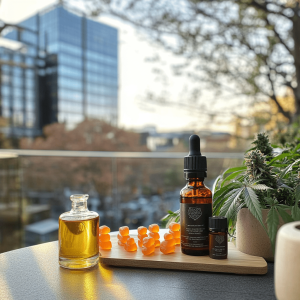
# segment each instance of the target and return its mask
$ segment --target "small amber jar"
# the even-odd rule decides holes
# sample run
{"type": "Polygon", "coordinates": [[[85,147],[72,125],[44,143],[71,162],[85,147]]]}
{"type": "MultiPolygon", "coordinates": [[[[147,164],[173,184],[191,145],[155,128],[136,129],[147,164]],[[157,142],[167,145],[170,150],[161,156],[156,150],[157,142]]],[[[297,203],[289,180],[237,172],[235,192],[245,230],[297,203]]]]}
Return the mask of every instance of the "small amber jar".
{"type": "Polygon", "coordinates": [[[217,259],[227,259],[228,251],[228,233],[227,218],[223,217],[216,216],[214,217],[210,217],[209,220],[209,254],[210,258],[217,259]]]}

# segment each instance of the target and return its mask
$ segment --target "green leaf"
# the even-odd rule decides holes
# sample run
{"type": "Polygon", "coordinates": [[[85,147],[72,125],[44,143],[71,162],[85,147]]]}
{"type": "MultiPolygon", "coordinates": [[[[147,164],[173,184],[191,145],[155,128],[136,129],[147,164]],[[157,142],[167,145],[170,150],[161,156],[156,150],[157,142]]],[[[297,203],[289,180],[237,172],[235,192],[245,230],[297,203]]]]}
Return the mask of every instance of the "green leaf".
{"type": "MultiPolygon", "coordinates": [[[[284,168],[288,166],[290,164],[285,164],[273,163],[272,166],[278,168],[284,168]]],[[[273,169],[274,171],[274,168],[273,169]]]]}
{"type": "Polygon", "coordinates": [[[280,160],[286,157],[290,157],[292,155],[289,153],[283,153],[279,155],[272,159],[272,160],[267,164],[272,165],[272,163],[278,161],[276,160],[280,160]]]}
{"type": "Polygon", "coordinates": [[[277,211],[275,207],[271,207],[270,211],[268,212],[267,219],[268,235],[270,239],[272,245],[273,253],[275,252],[275,243],[277,231],[279,220],[277,211]]]}
{"type": "Polygon", "coordinates": [[[238,209],[237,208],[237,203],[239,199],[240,195],[242,192],[244,188],[241,188],[240,191],[235,197],[227,211],[227,212],[225,216],[229,219],[231,219],[236,220],[237,216],[238,209]]]}
{"type": "Polygon", "coordinates": [[[297,203],[300,199],[300,185],[296,187],[295,192],[295,197],[297,203]]]}
{"type": "Polygon", "coordinates": [[[272,147],[275,148],[280,148],[280,146],[275,144],[271,144],[272,147]]]}
{"type": "Polygon", "coordinates": [[[245,187],[244,192],[245,202],[248,208],[253,215],[261,224],[264,228],[266,228],[265,227],[262,220],[262,214],[261,207],[256,194],[253,189],[249,187],[245,187]]]}
{"type": "Polygon", "coordinates": [[[213,201],[215,201],[220,197],[222,197],[228,192],[232,189],[237,187],[240,186],[240,183],[234,182],[232,183],[231,183],[222,188],[221,188],[216,192],[215,192],[213,197],[213,201]]]}
{"type": "Polygon", "coordinates": [[[280,204],[280,206],[282,209],[291,210],[292,207],[284,204],[280,204]]]}
{"type": "Polygon", "coordinates": [[[238,188],[240,189],[236,189],[235,192],[231,194],[223,205],[220,210],[220,215],[222,216],[226,216],[229,220],[231,217],[231,215],[233,211],[233,208],[236,203],[236,202],[244,188],[238,188]]]}
{"type": "Polygon", "coordinates": [[[300,159],[297,159],[296,161],[291,164],[287,167],[281,172],[279,177],[282,179],[288,172],[292,170],[293,166],[298,162],[300,161],[300,159]]]}
{"type": "Polygon", "coordinates": [[[291,213],[294,220],[295,221],[300,221],[300,210],[298,206],[298,203],[296,207],[296,205],[294,206],[293,207],[291,213]]]}
{"type": "Polygon", "coordinates": [[[274,198],[270,197],[264,197],[264,199],[271,207],[275,205],[275,202],[274,198]]]}
{"type": "Polygon", "coordinates": [[[224,179],[221,185],[221,187],[223,187],[225,182],[227,181],[235,178],[240,174],[244,172],[244,170],[240,171],[237,171],[231,174],[224,179]]]}
{"type": "Polygon", "coordinates": [[[271,189],[271,188],[263,184],[255,184],[251,185],[251,188],[257,190],[266,190],[271,189]]]}
{"type": "Polygon", "coordinates": [[[242,170],[246,170],[248,168],[245,166],[241,166],[243,167],[236,167],[227,169],[223,174],[223,175],[234,172],[242,170]]]}
{"type": "Polygon", "coordinates": [[[214,196],[215,193],[217,188],[218,188],[218,185],[219,181],[223,178],[221,177],[223,176],[219,175],[214,182],[212,189],[212,195],[214,196]]]}
{"type": "Polygon", "coordinates": [[[231,190],[227,193],[223,195],[225,196],[221,197],[218,198],[218,199],[213,202],[213,214],[215,215],[219,215],[219,212],[225,201],[227,201],[228,198],[234,193],[238,190],[238,188],[236,189],[231,190]]]}
{"type": "Polygon", "coordinates": [[[294,220],[291,215],[286,212],[281,206],[282,205],[277,205],[276,207],[279,214],[284,222],[285,223],[293,222],[294,220]]]}
{"type": "Polygon", "coordinates": [[[297,151],[300,147],[300,142],[293,151],[293,153],[296,153],[297,151]]]}

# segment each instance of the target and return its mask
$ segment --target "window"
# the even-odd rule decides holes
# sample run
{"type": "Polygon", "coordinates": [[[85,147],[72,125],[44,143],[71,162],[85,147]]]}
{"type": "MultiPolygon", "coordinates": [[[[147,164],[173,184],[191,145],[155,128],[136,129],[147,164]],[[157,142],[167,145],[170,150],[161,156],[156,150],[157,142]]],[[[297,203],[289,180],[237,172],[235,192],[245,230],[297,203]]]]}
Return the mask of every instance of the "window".
{"type": "Polygon", "coordinates": [[[59,75],[64,76],[65,76],[78,79],[78,80],[82,79],[82,70],[80,69],[74,68],[67,66],[63,65],[59,65],[58,69],[59,75]]]}
{"type": "Polygon", "coordinates": [[[82,82],[79,80],[71,79],[64,77],[60,76],[58,80],[59,88],[64,88],[76,90],[82,90],[82,82]]]}
{"type": "Polygon", "coordinates": [[[6,86],[3,85],[1,89],[1,92],[2,96],[9,96],[11,92],[11,91],[10,87],[6,86]]]}
{"type": "Polygon", "coordinates": [[[76,46],[67,44],[68,43],[61,42],[60,43],[59,47],[62,52],[68,53],[74,55],[78,57],[78,56],[80,57],[82,56],[82,52],[81,48],[80,48],[76,46]]]}

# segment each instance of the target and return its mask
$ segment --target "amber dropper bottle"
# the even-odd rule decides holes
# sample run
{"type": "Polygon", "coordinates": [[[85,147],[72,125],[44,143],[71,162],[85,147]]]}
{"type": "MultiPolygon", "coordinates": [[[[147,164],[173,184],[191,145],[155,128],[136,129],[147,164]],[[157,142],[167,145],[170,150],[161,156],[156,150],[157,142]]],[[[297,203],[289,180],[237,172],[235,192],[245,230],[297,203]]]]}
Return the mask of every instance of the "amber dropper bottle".
{"type": "Polygon", "coordinates": [[[184,159],[184,173],[187,183],[180,193],[181,244],[181,250],[183,254],[198,256],[209,254],[209,219],[212,215],[212,193],[204,184],[204,178],[207,177],[207,164],[206,157],[201,155],[200,148],[200,139],[198,135],[192,135],[189,140],[190,152],[184,159]]]}

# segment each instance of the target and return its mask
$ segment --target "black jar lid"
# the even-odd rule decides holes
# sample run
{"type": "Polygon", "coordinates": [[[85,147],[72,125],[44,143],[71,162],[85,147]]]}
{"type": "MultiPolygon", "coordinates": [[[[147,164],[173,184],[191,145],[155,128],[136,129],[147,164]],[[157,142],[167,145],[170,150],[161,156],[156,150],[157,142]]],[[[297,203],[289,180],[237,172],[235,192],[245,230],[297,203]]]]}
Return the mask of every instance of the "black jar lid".
{"type": "Polygon", "coordinates": [[[209,217],[209,230],[218,231],[227,231],[228,228],[227,223],[227,219],[226,217],[218,216],[212,216],[214,217],[209,217]]]}

